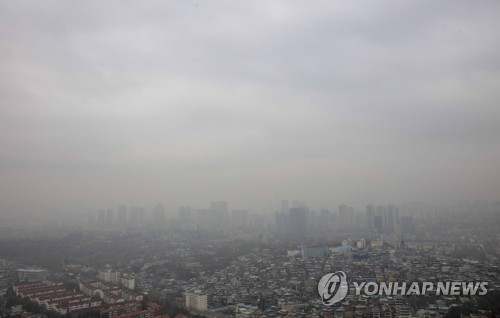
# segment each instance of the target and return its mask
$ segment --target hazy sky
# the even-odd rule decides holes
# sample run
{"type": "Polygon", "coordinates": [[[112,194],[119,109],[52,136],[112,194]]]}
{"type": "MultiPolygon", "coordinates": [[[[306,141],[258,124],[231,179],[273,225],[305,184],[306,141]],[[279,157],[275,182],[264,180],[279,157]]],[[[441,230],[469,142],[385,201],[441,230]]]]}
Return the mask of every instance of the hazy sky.
{"type": "Polygon", "coordinates": [[[420,200],[435,201],[463,198],[500,199],[500,1],[82,1],[28,1],[0,0],[0,213],[20,211],[35,212],[111,207],[121,203],[149,207],[161,201],[169,210],[181,205],[208,206],[211,200],[228,200],[231,208],[265,209],[281,198],[306,200],[313,208],[345,202],[352,205],[420,200]]]}

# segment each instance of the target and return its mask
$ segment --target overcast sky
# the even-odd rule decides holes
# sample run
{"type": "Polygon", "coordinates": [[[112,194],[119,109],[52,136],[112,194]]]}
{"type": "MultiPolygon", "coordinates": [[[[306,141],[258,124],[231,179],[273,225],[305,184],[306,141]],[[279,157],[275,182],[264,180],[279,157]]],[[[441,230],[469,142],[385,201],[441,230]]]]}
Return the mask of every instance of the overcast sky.
{"type": "Polygon", "coordinates": [[[0,213],[59,211],[108,207],[124,204],[152,207],[159,201],[172,211],[179,205],[208,206],[211,200],[229,200],[230,207],[264,211],[283,198],[305,200],[314,208],[345,203],[353,205],[413,201],[445,202],[460,199],[500,199],[500,1],[89,1],[28,1],[0,0],[0,213]]]}

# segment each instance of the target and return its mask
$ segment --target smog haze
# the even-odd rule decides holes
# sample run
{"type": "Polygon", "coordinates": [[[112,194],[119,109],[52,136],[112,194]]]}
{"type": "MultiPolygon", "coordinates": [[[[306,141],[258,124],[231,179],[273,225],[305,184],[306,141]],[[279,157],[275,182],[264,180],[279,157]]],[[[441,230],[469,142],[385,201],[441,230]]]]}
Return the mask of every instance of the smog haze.
{"type": "Polygon", "coordinates": [[[500,43],[498,39],[500,3],[493,1],[416,1],[410,2],[332,1],[169,1],[1,1],[0,6],[0,213],[65,213],[128,204],[151,207],[159,201],[172,211],[185,204],[202,207],[215,200],[226,200],[231,207],[274,213],[281,199],[304,199],[311,207],[334,206],[342,201],[360,207],[369,202],[454,202],[460,199],[497,200],[500,196],[500,43]]]}

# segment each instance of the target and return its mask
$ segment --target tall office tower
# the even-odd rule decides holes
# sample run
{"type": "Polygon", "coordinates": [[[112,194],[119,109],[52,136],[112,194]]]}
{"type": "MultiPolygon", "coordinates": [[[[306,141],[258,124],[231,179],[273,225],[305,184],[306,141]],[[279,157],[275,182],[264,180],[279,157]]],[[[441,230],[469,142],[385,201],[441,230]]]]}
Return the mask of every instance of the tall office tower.
{"type": "Polygon", "coordinates": [[[154,208],[152,212],[152,220],[155,226],[160,227],[164,225],[165,224],[166,216],[166,212],[162,204],[160,203],[158,203],[154,208]]]}
{"type": "Polygon", "coordinates": [[[329,210],[322,208],[319,215],[318,219],[319,225],[319,231],[324,234],[331,232],[333,229],[333,223],[332,214],[329,210]]]}
{"type": "Polygon", "coordinates": [[[343,204],[342,203],[339,207],[339,225],[341,229],[347,229],[349,225],[349,209],[347,205],[343,204]]]}
{"type": "Polygon", "coordinates": [[[309,234],[309,209],[306,207],[293,207],[289,209],[288,228],[289,238],[296,240],[302,240],[307,238],[309,234]]]}
{"type": "Polygon", "coordinates": [[[377,233],[383,233],[384,229],[383,228],[383,221],[382,216],[378,215],[376,215],[373,220],[374,224],[374,228],[379,232],[377,233]]]}
{"type": "Polygon", "coordinates": [[[366,223],[365,213],[364,212],[356,211],[358,212],[354,212],[354,225],[356,229],[366,228],[367,224],[366,223]]]}
{"type": "Polygon", "coordinates": [[[370,203],[366,207],[366,219],[367,227],[371,229],[372,228],[374,228],[374,219],[376,212],[376,210],[375,205],[374,205],[370,203]]]}
{"type": "Polygon", "coordinates": [[[288,222],[288,211],[287,213],[283,212],[279,212],[275,214],[276,233],[277,231],[278,236],[283,237],[287,234],[288,222]]]}
{"type": "Polygon", "coordinates": [[[98,211],[98,215],[97,222],[99,227],[103,227],[106,223],[106,217],[105,213],[106,213],[104,209],[99,209],[98,211]]]}
{"type": "Polygon", "coordinates": [[[117,224],[118,226],[123,228],[126,227],[127,223],[127,207],[123,205],[122,205],[118,207],[117,224]]]}
{"type": "Polygon", "coordinates": [[[284,213],[288,213],[289,207],[289,201],[287,200],[281,200],[281,205],[280,212],[284,213]]]}
{"type": "Polygon", "coordinates": [[[113,209],[108,209],[106,212],[106,226],[108,227],[112,227],[114,224],[114,213],[113,209]]]}
{"type": "Polygon", "coordinates": [[[319,226],[318,221],[318,217],[316,211],[312,210],[310,210],[309,213],[309,233],[313,234],[317,234],[318,232],[318,230],[317,230],[319,226]]]}
{"type": "Polygon", "coordinates": [[[348,222],[347,224],[348,228],[354,228],[355,221],[354,208],[355,207],[349,207],[348,212],[348,222]]]}
{"type": "Polygon", "coordinates": [[[381,233],[382,233],[386,231],[386,226],[385,228],[386,222],[386,210],[387,212],[386,206],[380,205],[381,206],[377,206],[376,212],[376,216],[380,216],[381,218],[382,226],[382,230],[378,232],[381,233]]]}
{"type": "Polygon", "coordinates": [[[399,218],[399,210],[396,206],[392,205],[388,205],[387,207],[386,214],[386,221],[385,226],[387,230],[388,233],[393,233],[396,225],[399,218]]]}

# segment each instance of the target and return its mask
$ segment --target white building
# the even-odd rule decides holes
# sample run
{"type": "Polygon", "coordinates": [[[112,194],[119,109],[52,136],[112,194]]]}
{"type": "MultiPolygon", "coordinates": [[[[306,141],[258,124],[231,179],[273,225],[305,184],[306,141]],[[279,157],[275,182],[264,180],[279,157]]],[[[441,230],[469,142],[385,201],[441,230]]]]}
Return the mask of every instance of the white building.
{"type": "Polygon", "coordinates": [[[361,239],[357,241],[357,248],[360,249],[365,248],[366,244],[366,240],[365,239],[361,239]]]}
{"type": "Polygon", "coordinates": [[[134,288],[135,290],[135,277],[124,274],[121,278],[121,282],[122,286],[133,290],[134,288]]]}
{"type": "Polygon", "coordinates": [[[119,283],[121,282],[120,277],[121,279],[121,273],[117,271],[113,271],[112,268],[108,267],[106,269],[102,270],[99,271],[99,280],[107,282],[119,283]]]}
{"type": "Polygon", "coordinates": [[[208,307],[207,306],[207,296],[206,294],[202,294],[201,291],[197,290],[193,292],[186,293],[186,306],[188,309],[192,309],[198,311],[206,311],[208,307]]]}

